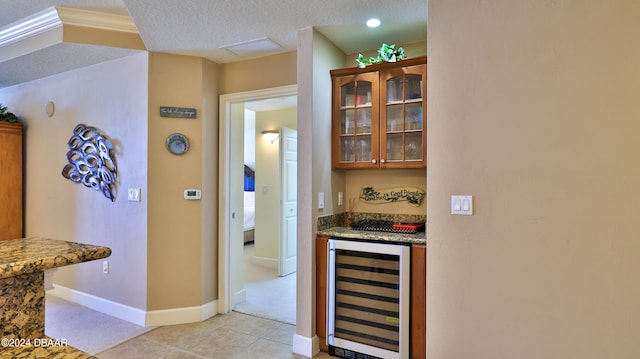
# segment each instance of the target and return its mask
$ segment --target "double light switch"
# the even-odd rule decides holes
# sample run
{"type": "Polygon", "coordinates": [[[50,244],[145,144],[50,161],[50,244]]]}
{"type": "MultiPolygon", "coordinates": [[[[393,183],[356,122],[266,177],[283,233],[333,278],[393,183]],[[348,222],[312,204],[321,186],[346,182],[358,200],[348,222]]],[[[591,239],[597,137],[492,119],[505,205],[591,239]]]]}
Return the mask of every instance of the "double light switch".
{"type": "Polygon", "coordinates": [[[473,196],[461,195],[451,195],[451,214],[458,215],[473,215],[473,196]]]}

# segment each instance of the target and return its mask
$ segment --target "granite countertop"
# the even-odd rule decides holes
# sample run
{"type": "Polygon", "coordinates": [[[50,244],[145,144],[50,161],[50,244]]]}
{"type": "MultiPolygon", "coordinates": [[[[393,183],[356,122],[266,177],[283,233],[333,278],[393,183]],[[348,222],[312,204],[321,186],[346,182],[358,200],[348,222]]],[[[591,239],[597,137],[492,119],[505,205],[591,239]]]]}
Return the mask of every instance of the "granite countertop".
{"type": "Polygon", "coordinates": [[[109,257],[111,254],[111,249],[106,247],[37,237],[0,241],[0,279],[36,272],[58,267],[109,257]]]}
{"type": "Polygon", "coordinates": [[[407,243],[426,244],[427,241],[426,236],[426,227],[424,232],[420,232],[413,234],[394,233],[374,231],[370,231],[354,230],[349,227],[331,227],[317,232],[318,235],[324,235],[332,237],[336,237],[368,240],[377,241],[398,242],[407,243]]]}
{"type": "Polygon", "coordinates": [[[426,215],[420,215],[392,214],[376,213],[350,212],[352,213],[344,213],[334,214],[318,217],[317,234],[318,235],[375,241],[398,242],[407,243],[426,244],[426,215]],[[372,231],[355,230],[347,225],[351,223],[369,219],[409,223],[425,223],[424,231],[413,234],[393,233],[388,232],[372,231]]]}

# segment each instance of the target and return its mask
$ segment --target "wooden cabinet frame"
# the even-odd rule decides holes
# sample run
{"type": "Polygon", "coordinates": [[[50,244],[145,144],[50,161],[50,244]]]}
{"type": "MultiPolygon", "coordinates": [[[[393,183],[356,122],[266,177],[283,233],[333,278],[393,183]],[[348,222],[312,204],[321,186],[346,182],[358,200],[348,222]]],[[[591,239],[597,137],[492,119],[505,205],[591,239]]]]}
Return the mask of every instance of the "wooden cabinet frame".
{"type": "Polygon", "coordinates": [[[0,184],[0,201],[3,207],[3,212],[0,216],[0,240],[23,238],[23,128],[22,124],[16,123],[0,122],[0,170],[2,182],[0,184]]]}
{"type": "Polygon", "coordinates": [[[330,71],[332,78],[332,162],[333,169],[417,168],[426,168],[426,98],[427,60],[425,56],[390,63],[371,65],[364,69],[356,68],[337,69],[330,71]],[[387,80],[405,76],[419,76],[420,97],[414,99],[403,93],[399,102],[387,103],[387,80]],[[359,113],[366,113],[370,108],[370,131],[359,133],[355,124],[353,133],[344,128],[343,117],[349,117],[348,114],[353,114],[351,120],[356,124],[359,113]],[[387,143],[390,136],[402,137],[400,152],[403,159],[388,160],[387,143]],[[406,159],[408,137],[421,135],[421,149],[414,149],[422,155],[416,160],[406,159]],[[404,125],[408,108],[420,107],[419,118],[421,128],[407,129],[404,125]],[[387,125],[387,108],[397,107],[401,112],[402,123],[398,129],[390,129],[387,125]],[[353,96],[343,96],[341,89],[353,83],[356,90],[359,85],[371,87],[370,97],[364,98],[354,91],[353,96]],[[360,143],[368,149],[371,156],[359,156],[360,143]],[[342,146],[351,147],[351,152],[341,152],[342,146]],[[345,154],[353,153],[353,157],[345,154]],[[370,137],[370,142],[365,141],[370,137]]]}

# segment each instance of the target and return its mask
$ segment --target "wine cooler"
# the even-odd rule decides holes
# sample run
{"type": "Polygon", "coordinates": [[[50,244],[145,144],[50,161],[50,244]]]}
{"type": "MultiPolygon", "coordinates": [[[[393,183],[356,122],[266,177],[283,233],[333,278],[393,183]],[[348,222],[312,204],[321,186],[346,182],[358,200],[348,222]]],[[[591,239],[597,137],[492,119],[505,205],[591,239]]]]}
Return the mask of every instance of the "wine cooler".
{"type": "Polygon", "coordinates": [[[382,359],[408,358],[409,318],[410,246],[402,244],[391,244],[379,242],[366,242],[332,238],[329,242],[328,248],[327,339],[330,355],[344,358],[363,359],[384,358],[382,359]]]}

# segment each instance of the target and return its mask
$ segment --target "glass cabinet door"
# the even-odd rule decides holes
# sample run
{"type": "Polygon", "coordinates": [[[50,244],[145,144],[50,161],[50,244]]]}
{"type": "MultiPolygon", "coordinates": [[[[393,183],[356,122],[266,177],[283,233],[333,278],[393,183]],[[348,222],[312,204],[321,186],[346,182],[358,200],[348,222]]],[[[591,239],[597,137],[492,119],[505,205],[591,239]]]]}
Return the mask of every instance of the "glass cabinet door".
{"type": "Polygon", "coordinates": [[[378,142],[373,135],[379,126],[374,118],[379,111],[374,111],[373,103],[376,96],[374,81],[364,74],[343,80],[339,85],[339,99],[338,107],[340,121],[339,132],[339,150],[338,159],[340,164],[347,165],[356,165],[362,167],[372,166],[372,161],[377,157],[376,147],[378,142]]]}
{"type": "Polygon", "coordinates": [[[381,111],[381,166],[389,168],[398,167],[424,167],[426,163],[424,120],[426,110],[423,105],[423,98],[425,94],[426,66],[413,66],[402,69],[389,71],[382,75],[381,96],[383,103],[381,111]]]}
{"type": "Polygon", "coordinates": [[[350,68],[331,70],[332,84],[332,168],[337,169],[412,168],[426,168],[426,56],[392,63],[375,64],[366,69],[350,68]]]}

